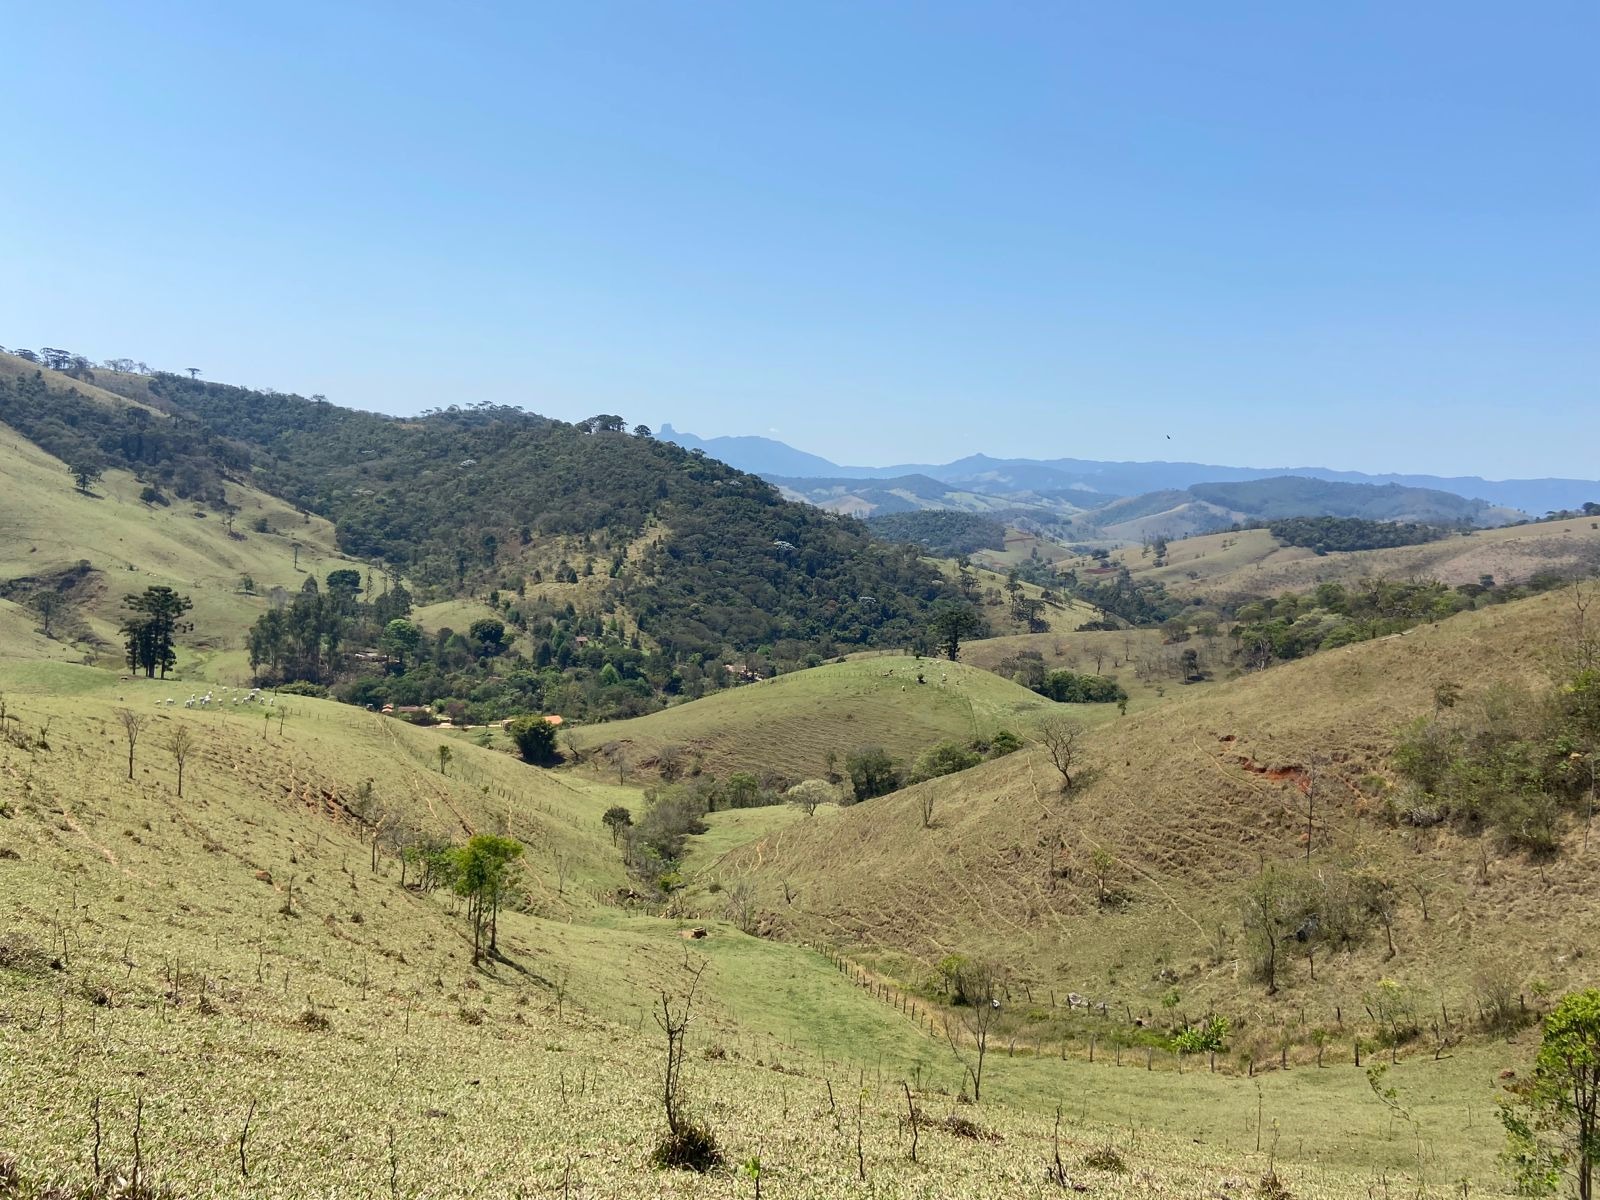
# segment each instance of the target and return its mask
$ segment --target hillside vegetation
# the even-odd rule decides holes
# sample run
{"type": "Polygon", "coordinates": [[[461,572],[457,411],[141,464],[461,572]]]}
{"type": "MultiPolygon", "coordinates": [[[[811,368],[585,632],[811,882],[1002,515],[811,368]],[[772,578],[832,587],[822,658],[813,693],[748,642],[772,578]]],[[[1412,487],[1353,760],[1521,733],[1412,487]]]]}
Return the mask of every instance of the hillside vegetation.
{"type": "MultiPolygon", "coordinates": [[[[707,922],[708,938],[681,938],[682,925],[612,903],[621,874],[598,814],[625,791],[532,770],[503,755],[460,744],[446,774],[436,768],[439,736],[326,702],[279,697],[280,710],[169,711],[153,701],[162,688],[79,667],[8,663],[0,671],[7,706],[0,758],[5,787],[0,836],[0,1087],[8,1098],[0,1145],[23,1197],[50,1180],[87,1181],[95,1168],[133,1170],[182,1196],[443,1196],[532,1194],[721,1196],[750,1183],[733,1168],[759,1157],[764,1192],[775,1197],[1036,1195],[1058,1155],[1067,1177],[1110,1197],[1186,1194],[1275,1173],[1310,1200],[1360,1194],[1379,1169],[1404,1178],[1409,1146],[1380,1136],[1384,1118],[1358,1073],[1342,1073],[1310,1092],[1286,1075],[1255,1084],[1192,1072],[1181,1076],[1043,1056],[1008,1059],[981,1107],[956,1105],[957,1063],[939,1038],[811,951],[707,922]],[[526,846],[515,895],[500,916],[500,958],[472,968],[470,924],[450,896],[401,885],[397,847],[500,831],[526,846]],[[665,1129],[654,1085],[663,1043],[646,1014],[663,994],[680,1006],[699,968],[684,1098],[726,1147],[729,1169],[703,1177],[652,1168],[648,1149],[665,1129]],[[130,781],[118,710],[147,716],[130,781]],[[169,742],[180,727],[196,737],[180,800],[169,742]],[[909,1162],[903,1079],[922,1115],[918,1161],[909,1162]],[[1252,1104],[1288,1133],[1259,1139],[1252,1104]],[[1056,1103],[1066,1107],[1058,1141],[1052,1135],[1056,1103]]],[[[1496,1195],[1490,1160],[1449,1126],[1472,1079],[1493,1065],[1474,1056],[1402,1083],[1445,1160],[1483,1195],[1496,1195]]]]}
{"type": "Polygon", "coordinates": [[[1600,571],[1600,517],[1459,532],[1505,515],[1445,494],[1281,478],[1141,495],[1083,515],[1058,469],[975,459],[965,469],[1010,489],[998,513],[904,512],[867,524],[787,501],[771,485],[604,414],[573,425],[489,404],[392,419],[301,397],[87,365],[57,351],[58,372],[0,356],[0,687],[0,1198],[26,1200],[340,1196],[1029,1197],[1494,1197],[1508,1194],[1496,1102],[1527,1079],[1540,1019],[1560,993],[1590,984],[1600,901],[1590,884],[1594,762],[1600,751],[1600,616],[1563,578],[1600,571]],[[695,1147],[721,1155],[706,1173],[659,1167],[652,1155],[695,1147]],[[170,595],[126,632],[124,598],[154,585],[170,595]],[[1275,526],[1171,540],[1212,520],[1275,526]],[[156,612],[178,631],[175,661],[156,649],[156,612]],[[126,666],[124,633],[150,675],[126,666]]]}
{"type": "Polygon", "coordinates": [[[1240,1047],[1268,1059],[1282,1036],[1308,1054],[1316,1029],[1339,1029],[1382,977],[1412,989],[1422,1007],[1472,1013],[1485,969],[1509,971],[1513,996],[1536,983],[1559,990],[1585,983],[1595,903],[1585,887],[1582,825],[1563,824],[1558,855],[1531,857],[1494,834],[1411,820],[1393,753],[1404,727],[1434,710],[1441,683],[1460,685],[1462,706],[1492,704],[1505,687],[1549,688],[1548,664],[1570,635],[1571,598],[1548,596],[1454,618],[1401,636],[1331,651],[1098,725],[1085,736],[1082,784],[1067,794],[1043,751],[1025,752],[852,808],[829,822],[796,822],[762,841],[760,854],[733,855],[726,871],[751,878],[794,936],[859,947],[907,986],[921,986],[940,959],[955,954],[1002,962],[1017,986],[1080,992],[1127,1014],[1160,1014],[1164,995],[1177,993],[1184,1012],[1226,1012],[1242,1032],[1240,1047]],[[1311,868],[1327,873],[1366,872],[1394,887],[1392,959],[1381,930],[1320,954],[1310,969],[1291,949],[1277,997],[1255,980],[1241,912],[1265,865],[1305,861],[1310,827],[1311,868]],[[923,829],[923,802],[931,792],[934,823],[923,829]],[[800,896],[784,905],[779,884],[800,896]]]}
{"type": "Polygon", "coordinates": [[[625,761],[629,770],[658,771],[663,747],[672,747],[695,767],[723,779],[734,772],[775,773],[794,781],[820,777],[838,768],[829,762],[830,751],[838,759],[863,746],[877,746],[907,762],[936,742],[988,736],[1001,728],[1019,729],[1051,704],[1019,685],[959,662],[888,655],[865,657],[784,675],[639,718],[581,727],[572,732],[573,743],[585,751],[598,751],[606,762],[625,761]]]}
{"type": "Polygon", "coordinates": [[[11,619],[24,628],[4,642],[7,655],[82,658],[116,664],[123,658],[118,632],[123,595],[158,583],[193,595],[196,636],[184,643],[185,662],[214,659],[232,682],[245,682],[247,666],[239,655],[249,623],[268,609],[273,587],[296,592],[306,575],[364,567],[338,553],[329,522],[302,514],[254,488],[230,482],[222,490],[238,518],[230,531],[217,509],[194,503],[151,504],[138,499],[145,484],[124,470],[108,469],[87,494],[77,491],[61,462],[6,428],[0,426],[0,466],[11,502],[0,516],[0,593],[12,607],[11,619]],[[43,589],[60,593],[66,606],[52,638],[37,633],[40,617],[28,607],[29,598],[43,589]]]}

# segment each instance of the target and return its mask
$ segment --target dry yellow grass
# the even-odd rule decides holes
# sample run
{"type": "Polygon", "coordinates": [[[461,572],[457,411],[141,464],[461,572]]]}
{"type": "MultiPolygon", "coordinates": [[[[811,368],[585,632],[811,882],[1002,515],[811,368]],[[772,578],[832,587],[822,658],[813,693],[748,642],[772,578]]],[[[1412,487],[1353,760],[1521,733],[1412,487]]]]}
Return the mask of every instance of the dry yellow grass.
{"type": "Polygon", "coordinates": [[[1089,777],[1069,796],[1042,751],[1032,750],[853,808],[829,822],[793,822],[763,838],[761,852],[729,855],[724,870],[754,879],[775,909],[784,880],[802,897],[781,910],[793,936],[866,949],[904,980],[919,981],[932,963],[949,952],[996,958],[1036,989],[1074,990],[1137,1013],[1158,1012],[1160,998],[1175,987],[1190,1013],[1212,1007],[1264,1027],[1336,1025],[1335,1009],[1359,1012],[1361,995],[1384,976],[1408,985],[1434,1010],[1470,1011],[1473,972],[1481,964],[1507,965],[1524,985],[1540,979],[1557,989],[1592,983],[1592,933],[1600,913],[1576,830],[1564,855],[1545,865],[1500,850],[1491,838],[1390,826],[1382,817],[1389,751],[1399,726],[1430,709],[1434,684],[1450,678],[1478,695],[1494,681],[1542,682],[1543,659],[1563,633],[1567,598],[1553,595],[1462,616],[1400,636],[1325,653],[1097,726],[1088,739],[1089,777]],[[1291,862],[1305,855],[1306,801],[1287,768],[1317,769],[1313,861],[1363,864],[1400,883],[1404,899],[1395,929],[1398,957],[1385,962],[1383,938],[1316,964],[1315,983],[1298,960],[1290,988],[1269,1000],[1241,965],[1239,894],[1266,862],[1291,862]],[[1129,898],[1124,906],[1100,905],[1095,851],[1112,856],[1111,885],[1129,898]],[[934,796],[935,828],[922,829],[919,801],[934,796]],[[1425,921],[1412,882],[1431,887],[1425,921]]]}
{"type": "Polygon", "coordinates": [[[1482,575],[1491,575],[1500,583],[1522,582],[1538,571],[1600,568],[1600,522],[1590,517],[1477,531],[1418,546],[1318,555],[1306,548],[1282,546],[1264,529],[1205,536],[1170,542],[1166,566],[1157,568],[1138,546],[1118,550],[1113,558],[1126,564],[1136,577],[1161,581],[1176,592],[1214,599],[1307,590],[1323,582],[1351,583],[1364,578],[1434,578],[1451,585],[1477,582],[1482,575]]]}

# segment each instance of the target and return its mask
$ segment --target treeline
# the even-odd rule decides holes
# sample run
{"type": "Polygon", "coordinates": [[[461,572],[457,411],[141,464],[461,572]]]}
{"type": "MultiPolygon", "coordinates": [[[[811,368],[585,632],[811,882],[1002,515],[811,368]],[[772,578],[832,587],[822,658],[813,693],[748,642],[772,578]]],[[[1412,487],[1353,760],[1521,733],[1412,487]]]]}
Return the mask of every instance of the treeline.
{"type": "Polygon", "coordinates": [[[1041,695],[1060,703],[1126,703],[1128,695],[1115,678],[1097,674],[1085,674],[1063,669],[1051,671],[1046,668],[1041,651],[1023,650],[1000,661],[996,667],[996,673],[1033,690],[1041,695]]]}
{"type": "Polygon", "coordinates": [[[1413,523],[1373,521],[1360,518],[1323,516],[1319,517],[1297,517],[1268,522],[1265,526],[1274,538],[1287,545],[1309,548],[1318,554],[1391,548],[1428,543],[1448,536],[1450,530],[1437,526],[1413,523]]]}
{"type": "Polygon", "coordinates": [[[1521,585],[1497,585],[1491,575],[1482,576],[1478,582],[1451,587],[1436,580],[1366,580],[1351,586],[1329,582],[1306,593],[1289,592],[1276,597],[1251,600],[1237,607],[1231,636],[1236,640],[1241,664],[1247,669],[1261,669],[1276,661],[1302,658],[1314,652],[1394,634],[1468,610],[1527,597],[1560,587],[1566,579],[1556,572],[1540,572],[1521,585]]]}
{"type": "Polygon", "coordinates": [[[140,407],[114,407],[94,401],[72,388],[51,387],[39,372],[0,380],[0,419],[76,472],[83,468],[92,476],[109,467],[127,470],[146,483],[146,503],[165,503],[167,490],[182,499],[220,507],[225,503],[223,480],[227,475],[248,473],[252,461],[248,450],[197,421],[180,415],[162,417],[140,407]]]}
{"type": "Polygon", "coordinates": [[[987,516],[950,510],[927,510],[876,515],[868,518],[867,525],[875,535],[887,541],[913,543],[936,557],[954,557],[971,554],[981,549],[1003,550],[1005,546],[1006,525],[987,516]]]}

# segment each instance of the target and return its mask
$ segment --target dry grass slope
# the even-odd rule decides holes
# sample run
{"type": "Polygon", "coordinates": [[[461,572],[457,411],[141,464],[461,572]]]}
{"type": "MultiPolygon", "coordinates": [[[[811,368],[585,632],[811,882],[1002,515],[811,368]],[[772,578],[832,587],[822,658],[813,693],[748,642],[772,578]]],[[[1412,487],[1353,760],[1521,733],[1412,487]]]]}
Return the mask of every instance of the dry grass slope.
{"type": "Polygon", "coordinates": [[[1114,559],[1127,565],[1136,578],[1158,580],[1179,594],[1197,595],[1209,600],[1307,590],[1323,582],[1351,583],[1367,578],[1405,579],[1436,578],[1452,586],[1474,582],[1487,573],[1502,583],[1523,581],[1540,570],[1600,570],[1600,522],[1589,517],[1569,520],[1481,530],[1417,546],[1317,555],[1308,548],[1283,546],[1264,529],[1210,535],[1170,542],[1166,565],[1158,568],[1137,546],[1115,552],[1114,559]]]}
{"type": "Polygon", "coordinates": [[[759,849],[726,853],[720,869],[753,880],[794,937],[868,949],[894,975],[916,982],[946,953],[998,958],[1035,989],[1074,990],[1134,1013],[1159,1012],[1161,998],[1175,988],[1190,1013],[1215,1007],[1274,1037],[1285,1022],[1302,1038],[1317,1024],[1335,1025],[1335,1008],[1359,1013],[1362,995],[1384,976],[1408,985],[1432,1007],[1471,1012],[1472,975],[1481,964],[1504,964],[1525,984],[1542,979],[1558,990],[1592,983],[1593,932],[1600,912],[1576,829],[1564,854],[1547,864],[1504,852],[1492,838],[1390,825],[1383,815],[1390,751],[1397,728],[1431,708],[1433,687],[1444,678],[1466,685],[1469,701],[1499,681],[1538,683],[1568,620],[1567,597],[1552,595],[1459,617],[1395,637],[1324,653],[1099,725],[1089,736],[1090,779],[1068,796],[1042,751],[1032,750],[849,809],[832,821],[794,821],[763,836],[759,849]],[[1303,859],[1307,819],[1302,780],[1316,770],[1313,861],[1362,864],[1401,884],[1403,900],[1394,931],[1399,954],[1387,962],[1381,933],[1362,948],[1317,962],[1314,982],[1298,960],[1289,986],[1274,1000],[1247,978],[1241,961],[1239,895],[1265,864],[1303,859]],[[1109,887],[1127,902],[1103,905],[1096,852],[1110,855],[1109,887]],[[935,828],[921,828],[920,799],[934,796],[935,828]],[[785,907],[779,893],[785,881],[800,897],[785,907]]]}

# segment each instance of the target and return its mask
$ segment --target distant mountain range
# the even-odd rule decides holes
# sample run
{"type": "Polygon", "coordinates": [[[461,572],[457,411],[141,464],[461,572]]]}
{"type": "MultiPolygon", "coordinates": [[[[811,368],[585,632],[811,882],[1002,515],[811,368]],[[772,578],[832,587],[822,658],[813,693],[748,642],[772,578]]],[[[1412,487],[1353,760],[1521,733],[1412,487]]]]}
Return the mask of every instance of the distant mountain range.
{"type": "Polygon", "coordinates": [[[1579,507],[1586,501],[1600,499],[1600,481],[1557,478],[1489,480],[1478,477],[1443,477],[1421,474],[1373,474],[1316,467],[1255,468],[1185,462],[1123,462],[1076,459],[1000,459],[977,453],[945,464],[904,464],[879,467],[843,466],[769,438],[753,436],[703,438],[677,431],[670,423],[661,425],[658,437],[708,454],[742,470],[767,476],[792,495],[817,502],[810,493],[826,488],[839,503],[823,505],[849,511],[903,511],[923,507],[969,508],[978,511],[1010,504],[1065,513],[1102,506],[1115,499],[1165,491],[1184,491],[1200,484],[1234,483],[1291,476],[1340,483],[1388,485],[1447,493],[1532,515],[1579,507]],[[1001,504],[936,503],[934,485],[943,485],[948,493],[978,496],[1001,504]],[[878,481],[862,488],[849,482],[878,481]],[[848,496],[862,501],[851,507],[848,496]]]}

